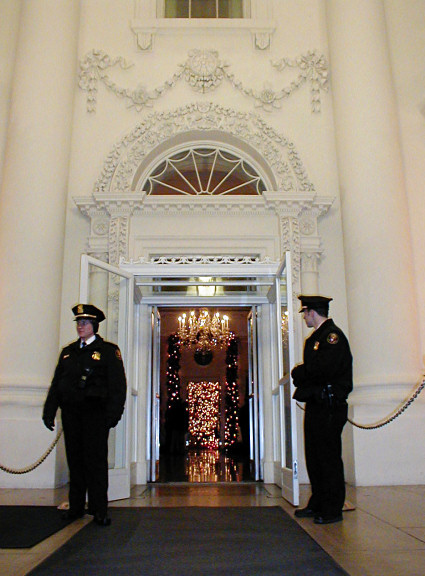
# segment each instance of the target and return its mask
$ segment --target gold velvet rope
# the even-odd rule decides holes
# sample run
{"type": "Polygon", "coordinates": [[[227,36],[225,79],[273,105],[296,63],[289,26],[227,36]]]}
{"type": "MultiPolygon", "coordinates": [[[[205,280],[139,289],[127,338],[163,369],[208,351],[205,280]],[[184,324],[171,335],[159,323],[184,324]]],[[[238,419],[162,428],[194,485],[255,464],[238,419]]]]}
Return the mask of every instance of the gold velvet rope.
{"type": "MultiPolygon", "coordinates": [[[[411,396],[402,402],[391,414],[377,422],[372,424],[361,424],[357,423],[350,419],[347,419],[349,423],[358,428],[366,430],[372,430],[380,428],[388,424],[393,421],[399,416],[414,402],[421,392],[425,386],[425,377],[411,395],[411,396]]],[[[302,410],[305,409],[297,402],[297,406],[302,410]]]]}
{"type": "Polygon", "coordinates": [[[56,438],[51,445],[43,455],[33,464],[24,468],[20,469],[15,469],[9,468],[0,464],[0,470],[10,474],[25,474],[32,471],[38,467],[49,455],[53,450],[59,441],[62,434],[62,429],[60,429],[57,434],[56,438]]]}

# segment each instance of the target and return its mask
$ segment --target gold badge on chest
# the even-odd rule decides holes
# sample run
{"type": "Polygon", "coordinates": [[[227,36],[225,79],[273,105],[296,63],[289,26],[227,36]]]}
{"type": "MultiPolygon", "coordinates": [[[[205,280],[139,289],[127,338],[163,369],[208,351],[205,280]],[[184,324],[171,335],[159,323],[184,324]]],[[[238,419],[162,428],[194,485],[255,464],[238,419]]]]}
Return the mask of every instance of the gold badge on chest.
{"type": "Polygon", "coordinates": [[[94,351],[92,355],[92,359],[98,361],[101,359],[101,353],[98,351],[94,351]]]}

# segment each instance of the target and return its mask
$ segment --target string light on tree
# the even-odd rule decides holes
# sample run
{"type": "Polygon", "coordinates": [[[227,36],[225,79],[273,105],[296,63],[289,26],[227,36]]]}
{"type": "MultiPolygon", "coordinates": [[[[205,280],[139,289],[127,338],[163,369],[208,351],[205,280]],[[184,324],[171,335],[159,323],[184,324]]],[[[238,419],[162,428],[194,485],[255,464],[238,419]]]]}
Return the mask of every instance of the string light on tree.
{"type": "Polygon", "coordinates": [[[179,337],[174,333],[169,336],[168,341],[168,351],[166,375],[167,379],[167,391],[168,399],[167,408],[169,409],[174,402],[180,399],[180,375],[179,377],[181,355],[180,348],[179,337]]]}
{"type": "Polygon", "coordinates": [[[196,447],[212,449],[216,449],[219,444],[219,424],[220,386],[219,382],[192,382],[188,383],[187,394],[189,417],[189,425],[190,443],[192,447],[196,447]]]}
{"type": "Polygon", "coordinates": [[[224,443],[225,449],[231,448],[237,441],[238,420],[239,392],[237,383],[238,369],[238,345],[237,340],[233,333],[228,344],[226,355],[226,385],[225,408],[225,438],[224,443]]]}

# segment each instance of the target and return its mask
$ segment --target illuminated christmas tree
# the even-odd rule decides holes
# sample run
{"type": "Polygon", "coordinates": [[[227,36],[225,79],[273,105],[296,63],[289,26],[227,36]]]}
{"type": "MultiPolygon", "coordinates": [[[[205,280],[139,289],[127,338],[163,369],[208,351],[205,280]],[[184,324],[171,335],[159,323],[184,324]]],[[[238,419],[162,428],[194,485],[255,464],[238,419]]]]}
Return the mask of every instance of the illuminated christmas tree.
{"type": "Polygon", "coordinates": [[[215,449],[219,446],[219,424],[220,386],[219,382],[192,382],[188,383],[188,402],[190,443],[192,447],[215,449]]]}

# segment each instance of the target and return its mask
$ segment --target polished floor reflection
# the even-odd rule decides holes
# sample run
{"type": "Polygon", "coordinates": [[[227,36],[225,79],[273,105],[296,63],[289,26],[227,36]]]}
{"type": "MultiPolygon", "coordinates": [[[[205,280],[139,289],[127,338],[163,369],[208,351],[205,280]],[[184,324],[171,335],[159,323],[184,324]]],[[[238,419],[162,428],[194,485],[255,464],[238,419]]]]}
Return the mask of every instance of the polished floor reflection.
{"type": "Polygon", "coordinates": [[[163,482],[213,483],[218,482],[243,482],[252,480],[249,459],[240,454],[228,455],[219,450],[202,450],[190,449],[181,454],[161,454],[159,466],[159,476],[158,481],[163,482]]]}
{"type": "MultiPolygon", "coordinates": [[[[350,576],[423,576],[425,572],[425,486],[348,487],[347,498],[355,507],[354,511],[344,512],[344,522],[323,526],[315,525],[310,518],[294,520],[327,552],[343,567],[350,576]]],[[[133,487],[131,498],[110,503],[112,518],[114,507],[147,507],[216,506],[225,508],[232,506],[280,506],[292,516],[295,509],[281,497],[280,489],[274,485],[258,483],[234,483],[209,483],[165,484],[159,483],[133,487]]],[[[58,548],[90,521],[91,517],[87,516],[74,522],[59,532],[33,548],[21,550],[0,550],[0,575],[5,576],[25,576],[34,567],[58,548]]],[[[30,490],[6,489],[0,490],[0,505],[58,505],[66,499],[67,487],[54,490],[30,490]]],[[[309,494],[309,487],[301,486],[301,505],[305,504],[309,494]]]]}

